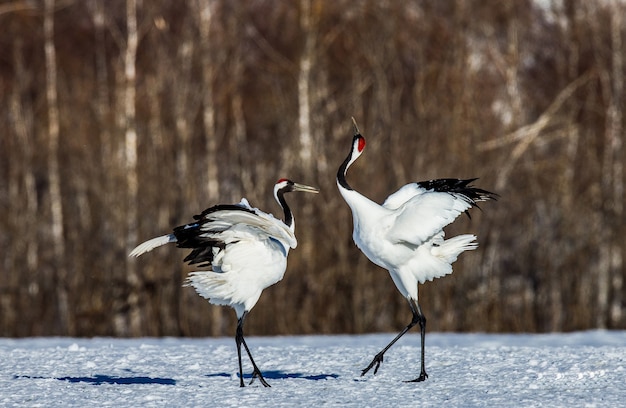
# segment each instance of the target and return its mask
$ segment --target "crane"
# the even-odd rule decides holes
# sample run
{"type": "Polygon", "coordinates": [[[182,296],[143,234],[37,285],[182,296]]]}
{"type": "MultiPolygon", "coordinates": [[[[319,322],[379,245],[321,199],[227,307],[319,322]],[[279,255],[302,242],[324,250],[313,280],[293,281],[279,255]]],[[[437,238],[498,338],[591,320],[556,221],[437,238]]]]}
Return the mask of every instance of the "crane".
{"type": "Polygon", "coordinates": [[[298,191],[302,192],[319,193],[317,188],[301,184],[282,178],[274,185],[274,197],[284,211],[284,221],[251,206],[244,197],[239,204],[221,204],[213,206],[194,216],[195,221],[175,228],[172,233],[151,239],[139,245],[130,252],[129,256],[137,257],[156,248],[169,243],[176,243],[178,247],[192,249],[183,261],[201,268],[211,268],[190,273],[184,286],[193,286],[199,295],[207,299],[213,304],[230,306],[235,310],[238,320],[235,338],[238,356],[240,385],[244,387],[241,349],[243,345],[253,367],[251,384],[257,376],[263,386],[270,387],[255,362],[244,338],[243,331],[244,322],[248,314],[257,302],[264,289],[278,282],[283,278],[286,268],[289,249],[295,249],[297,245],[294,217],[284,197],[286,193],[298,191]]]}
{"type": "Polygon", "coordinates": [[[424,361],[426,319],[418,302],[418,283],[423,283],[452,273],[452,264],[463,251],[477,249],[476,235],[464,234],[445,240],[443,228],[454,221],[458,216],[473,207],[478,207],[477,202],[497,199],[497,194],[471,186],[474,179],[458,179],[446,178],[407,184],[391,195],[380,205],[354,190],[346,180],[347,170],[364,151],[366,139],[361,135],[353,117],[354,134],[349,154],[338,169],[336,180],[339,191],[350,208],[353,216],[353,241],[371,262],[387,270],[397,288],[409,304],[412,314],[412,320],[390,343],[379,352],[362,372],[363,377],[373,366],[375,375],[383,361],[384,353],[415,325],[419,324],[421,331],[421,370],[419,376],[411,382],[420,382],[428,378],[424,361]]]}

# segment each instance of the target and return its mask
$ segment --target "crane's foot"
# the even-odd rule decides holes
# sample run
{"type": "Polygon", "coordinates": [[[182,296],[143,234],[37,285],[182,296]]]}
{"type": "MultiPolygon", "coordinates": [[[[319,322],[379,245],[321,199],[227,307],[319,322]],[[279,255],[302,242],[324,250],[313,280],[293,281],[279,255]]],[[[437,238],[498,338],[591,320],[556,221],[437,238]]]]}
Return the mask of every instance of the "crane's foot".
{"type": "Polygon", "coordinates": [[[420,373],[419,377],[413,380],[405,381],[406,382],[420,382],[424,381],[428,378],[428,374],[424,371],[420,373]]]}
{"type": "Polygon", "coordinates": [[[254,382],[255,378],[258,378],[261,383],[264,387],[272,387],[266,381],[263,376],[259,370],[255,369],[252,374],[252,378],[249,384],[250,385],[254,382]]]}
{"type": "Polygon", "coordinates": [[[362,371],[361,376],[363,376],[375,365],[374,371],[374,375],[376,374],[380,366],[384,359],[384,354],[382,353],[378,353],[374,358],[368,366],[363,370],[362,371]]]}

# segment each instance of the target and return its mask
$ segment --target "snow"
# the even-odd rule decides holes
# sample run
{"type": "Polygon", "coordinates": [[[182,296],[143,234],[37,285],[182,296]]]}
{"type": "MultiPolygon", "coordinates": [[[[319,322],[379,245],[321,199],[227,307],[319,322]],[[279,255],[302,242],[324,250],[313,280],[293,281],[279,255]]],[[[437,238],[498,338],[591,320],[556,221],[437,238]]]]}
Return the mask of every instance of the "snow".
{"type": "MultiPolygon", "coordinates": [[[[50,338],[0,339],[0,406],[57,407],[152,407],[175,406],[183,407],[218,406],[271,407],[320,406],[364,407],[368,406],[485,407],[515,406],[584,407],[623,406],[626,396],[626,331],[589,331],[566,334],[516,335],[426,333],[426,365],[429,379],[422,383],[405,383],[419,374],[419,334],[408,334],[387,352],[378,374],[360,377],[360,373],[373,357],[395,334],[271,337],[250,337],[246,339],[256,361],[272,388],[263,388],[258,381],[243,389],[238,386],[236,352],[234,338],[179,339],[165,338],[118,339],[110,338],[50,338]]],[[[244,370],[249,373],[250,365],[244,359],[244,370]]]]}

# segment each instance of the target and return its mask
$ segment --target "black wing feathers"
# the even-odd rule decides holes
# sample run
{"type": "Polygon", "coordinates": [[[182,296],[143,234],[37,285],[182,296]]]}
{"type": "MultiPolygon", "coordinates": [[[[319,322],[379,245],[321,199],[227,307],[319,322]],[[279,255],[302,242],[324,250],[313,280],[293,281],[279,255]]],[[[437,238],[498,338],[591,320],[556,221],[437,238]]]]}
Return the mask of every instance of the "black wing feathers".
{"type": "MultiPolygon", "coordinates": [[[[418,182],[415,184],[427,190],[431,190],[439,192],[446,192],[463,196],[472,206],[480,209],[477,203],[478,201],[497,200],[498,195],[489,191],[474,187],[470,184],[478,178],[466,179],[443,178],[433,180],[418,182]]],[[[471,218],[469,212],[465,211],[466,215],[471,218]]]]}
{"type": "Polygon", "coordinates": [[[250,209],[237,204],[219,204],[204,210],[201,214],[192,216],[196,220],[201,220],[206,218],[211,213],[224,210],[241,211],[248,212],[254,214],[256,213],[250,209]]]}
{"type": "Polygon", "coordinates": [[[212,221],[211,214],[220,211],[242,211],[255,214],[253,210],[236,204],[220,204],[204,210],[201,214],[192,216],[197,222],[184,225],[174,228],[173,232],[177,240],[177,246],[181,248],[192,248],[193,250],[184,258],[184,262],[188,262],[191,265],[200,264],[199,267],[206,267],[211,265],[214,257],[213,247],[221,250],[225,249],[225,245],[222,241],[208,238],[202,229],[202,226],[212,221]]]}

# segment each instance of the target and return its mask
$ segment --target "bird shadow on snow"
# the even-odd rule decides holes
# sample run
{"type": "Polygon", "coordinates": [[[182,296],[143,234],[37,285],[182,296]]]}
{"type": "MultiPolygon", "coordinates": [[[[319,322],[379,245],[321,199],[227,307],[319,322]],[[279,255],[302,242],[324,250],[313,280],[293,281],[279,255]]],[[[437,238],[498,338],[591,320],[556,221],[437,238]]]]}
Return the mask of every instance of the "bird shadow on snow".
{"type": "MultiPolygon", "coordinates": [[[[85,383],[95,385],[111,384],[120,385],[144,384],[167,385],[176,385],[176,380],[169,378],[152,377],[142,376],[130,376],[124,377],[96,374],[90,377],[84,376],[49,377],[39,376],[15,375],[13,379],[54,379],[71,383],[85,383]]],[[[317,381],[317,380],[334,379],[340,376],[336,374],[329,374],[307,375],[300,373],[287,373],[277,370],[272,371],[263,372],[264,378],[273,380],[282,379],[303,379],[317,381]]],[[[230,378],[232,374],[226,373],[216,373],[214,374],[207,374],[206,377],[225,377],[230,378]]],[[[244,374],[244,379],[252,379],[252,374],[244,374]]]]}
{"type": "MultiPolygon", "coordinates": [[[[66,381],[72,383],[86,383],[94,385],[111,384],[125,385],[130,384],[146,384],[169,385],[176,385],[176,380],[169,378],[164,378],[141,376],[134,376],[122,377],[96,374],[96,375],[89,377],[55,377],[54,379],[61,381],[66,381]]],[[[14,379],[49,379],[49,377],[31,376],[14,376],[14,379]]]]}
{"type": "MultiPolygon", "coordinates": [[[[270,371],[263,371],[263,377],[268,380],[287,379],[303,379],[316,381],[320,380],[333,379],[339,378],[339,374],[328,374],[306,375],[302,373],[288,373],[278,370],[272,370],[270,371]]],[[[231,374],[222,372],[222,373],[207,374],[206,377],[226,377],[230,378],[231,374]]],[[[244,379],[251,379],[253,375],[249,374],[244,374],[244,379]]]]}

